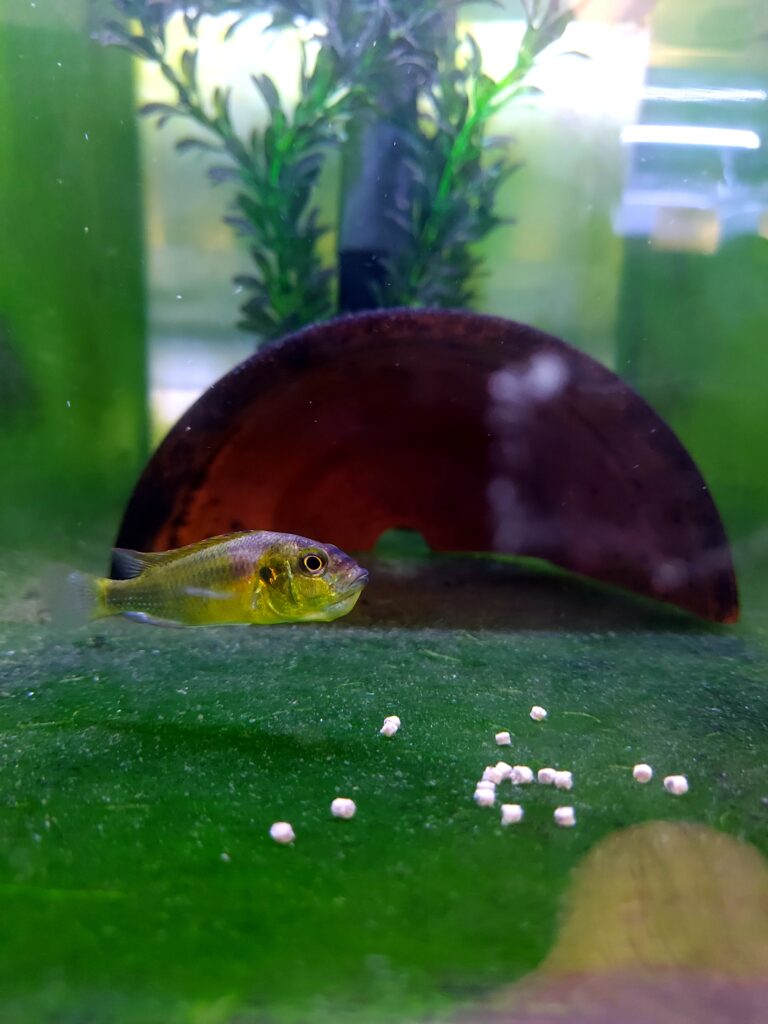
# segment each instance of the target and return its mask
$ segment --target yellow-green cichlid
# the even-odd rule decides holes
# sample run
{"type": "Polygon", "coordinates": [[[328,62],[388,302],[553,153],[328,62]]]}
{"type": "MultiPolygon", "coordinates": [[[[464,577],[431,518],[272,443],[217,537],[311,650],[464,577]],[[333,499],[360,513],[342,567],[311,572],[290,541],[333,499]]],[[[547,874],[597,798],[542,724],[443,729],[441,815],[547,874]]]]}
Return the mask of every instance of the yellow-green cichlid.
{"type": "Polygon", "coordinates": [[[197,626],[231,624],[270,624],[309,621],[332,621],[348,613],[355,605],[369,576],[353,559],[334,546],[290,534],[256,531],[220,536],[174,550],[156,553],[143,553],[115,548],[113,564],[122,579],[93,578],[81,573],[72,573],[69,580],[81,599],[87,618],[121,615],[144,622],[162,625],[197,626]]]}

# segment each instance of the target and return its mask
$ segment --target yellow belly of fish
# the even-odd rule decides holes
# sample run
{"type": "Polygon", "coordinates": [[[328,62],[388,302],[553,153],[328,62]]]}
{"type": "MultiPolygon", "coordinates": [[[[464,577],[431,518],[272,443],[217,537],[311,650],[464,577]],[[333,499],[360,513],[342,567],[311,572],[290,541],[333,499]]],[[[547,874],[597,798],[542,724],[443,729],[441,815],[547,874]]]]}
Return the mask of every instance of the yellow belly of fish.
{"type": "Polygon", "coordinates": [[[251,586],[227,589],[211,588],[203,586],[188,586],[177,588],[158,586],[140,579],[114,582],[109,589],[106,604],[113,614],[121,614],[152,621],[193,626],[233,624],[265,624],[276,621],[267,608],[267,615],[259,615],[253,606],[251,598],[252,590],[251,586]]]}

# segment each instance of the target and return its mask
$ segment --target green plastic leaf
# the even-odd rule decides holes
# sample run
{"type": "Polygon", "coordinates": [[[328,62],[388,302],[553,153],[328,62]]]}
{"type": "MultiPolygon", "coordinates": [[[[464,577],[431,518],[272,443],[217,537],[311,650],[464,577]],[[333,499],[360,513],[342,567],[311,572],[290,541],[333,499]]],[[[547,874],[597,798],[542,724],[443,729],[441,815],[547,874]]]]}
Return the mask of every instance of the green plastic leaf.
{"type": "Polygon", "coordinates": [[[482,72],[482,56],[480,48],[474,37],[470,33],[466,33],[464,39],[470,51],[470,55],[466,64],[466,73],[473,77],[478,77],[482,72]]]}
{"type": "Polygon", "coordinates": [[[181,66],[183,74],[188,83],[194,83],[196,76],[196,68],[198,56],[198,51],[187,49],[183,51],[181,58],[181,66]]]}
{"type": "Polygon", "coordinates": [[[225,122],[229,122],[229,106],[231,94],[231,88],[226,88],[217,87],[213,90],[212,99],[213,107],[217,118],[225,122]]]}
{"type": "Polygon", "coordinates": [[[239,235],[244,236],[251,236],[255,233],[253,224],[247,218],[234,215],[226,215],[221,219],[239,235]]]}
{"type": "Polygon", "coordinates": [[[273,120],[277,114],[282,115],[283,113],[279,95],[273,81],[266,75],[251,75],[252,81],[267,105],[273,120]]]}
{"type": "Polygon", "coordinates": [[[235,181],[240,181],[242,178],[242,173],[238,168],[227,165],[215,165],[206,169],[206,173],[210,181],[215,185],[235,181]]]}
{"type": "Polygon", "coordinates": [[[160,102],[150,102],[143,105],[139,109],[139,113],[143,116],[149,116],[161,114],[165,115],[166,119],[173,116],[181,116],[182,112],[175,107],[169,104],[160,102]]]}
{"type": "Polygon", "coordinates": [[[266,281],[273,275],[275,267],[275,262],[273,254],[257,246],[251,246],[249,251],[251,258],[261,273],[261,282],[266,281]]]}
{"type": "Polygon", "coordinates": [[[224,40],[227,41],[233,37],[237,30],[247,19],[251,15],[246,14],[236,17],[227,29],[224,34],[224,40]]]}
{"type": "Polygon", "coordinates": [[[237,275],[232,278],[234,286],[241,288],[256,289],[263,287],[263,279],[255,277],[251,275],[237,275]]]}
{"type": "Polygon", "coordinates": [[[197,29],[201,13],[198,9],[193,12],[188,8],[184,13],[184,20],[186,29],[189,35],[193,38],[197,36],[197,29]]]}
{"type": "Polygon", "coordinates": [[[272,12],[272,17],[270,29],[279,29],[294,25],[295,15],[289,10],[277,7],[272,12]]]}
{"type": "Polygon", "coordinates": [[[322,48],[318,54],[313,72],[310,79],[310,87],[306,102],[313,106],[318,107],[322,105],[324,99],[328,94],[333,86],[336,69],[336,62],[332,51],[328,48],[322,48]]]}
{"type": "Polygon", "coordinates": [[[532,52],[536,55],[540,53],[563,35],[564,31],[573,19],[574,14],[569,8],[557,16],[548,21],[539,29],[534,33],[534,44],[532,52]]]}
{"type": "Polygon", "coordinates": [[[195,150],[220,153],[222,149],[221,145],[194,137],[188,137],[176,141],[175,148],[178,152],[183,153],[195,150]]]}
{"type": "Polygon", "coordinates": [[[125,45],[139,56],[154,61],[160,59],[152,42],[143,35],[132,35],[126,38],[125,45]]]}
{"type": "Polygon", "coordinates": [[[115,21],[107,21],[101,29],[92,34],[91,38],[101,45],[108,46],[113,45],[115,46],[126,47],[130,39],[130,33],[125,29],[123,25],[115,21]]]}

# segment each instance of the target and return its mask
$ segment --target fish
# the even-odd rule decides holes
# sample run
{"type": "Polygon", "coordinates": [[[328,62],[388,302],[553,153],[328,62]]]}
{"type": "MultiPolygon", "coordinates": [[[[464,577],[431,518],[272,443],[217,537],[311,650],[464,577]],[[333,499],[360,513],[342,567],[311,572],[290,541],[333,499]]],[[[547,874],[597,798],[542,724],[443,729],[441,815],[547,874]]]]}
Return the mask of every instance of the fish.
{"type": "Polygon", "coordinates": [[[144,623],[169,626],[262,625],[302,622],[330,622],[351,612],[368,580],[368,572],[337,547],[296,535],[266,531],[245,531],[219,536],[176,549],[160,552],[141,552],[117,547],[113,552],[114,579],[94,577],[80,572],[70,573],[69,586],[82,618],[89,620],[119,615],[144,623]]]}

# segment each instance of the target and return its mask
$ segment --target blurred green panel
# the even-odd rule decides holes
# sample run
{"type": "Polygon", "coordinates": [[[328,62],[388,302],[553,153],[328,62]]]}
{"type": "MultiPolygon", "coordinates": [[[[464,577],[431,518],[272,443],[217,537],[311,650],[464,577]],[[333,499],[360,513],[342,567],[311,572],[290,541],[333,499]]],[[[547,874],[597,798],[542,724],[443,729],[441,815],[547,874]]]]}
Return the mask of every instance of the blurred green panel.
{"type": "Polygon", "coordinates": [[[618,326],[619,372],[636,386],[682,437],[705,475],[733,539],[747,538],[764,524],[768,500],[768,476],[764,442],[768,420],[765,385],[768,374],[768,304],[764,287],[768,276],[768,242],[763,238],[743,237],[725,244],[715,256],[651,251],[644,238],[627,244],[622,306],[618,326]]]}
{"type": "Polygon", "coordinates": [[[631,241],[627,246],[622,303],[618,327],[619,372],[643,394],[675,429],[699,465],[717,503],[732,544],[739,575],[745,612],[765,607],[766,550],[765,511],[768,506],[768,458],[765,445],[768,422],[765,384],[768,373],[768,304],[764,285],[768,278],[768,241],[758,237],[742,237],[725,244],[716,255],[651,252],[645,239],[631,241]]]}
{"type": "MultiPolygon", "coordinates": [[[[626,238],[616,330],[617,369],[674,428],[699,465],[717,503],[734,548],[746,611],[764,604],[766,555],[765,511],[768,506],[768,457],[765,444],[768,422],[765,381],[768,375],[768,298],[768,249],[764,218],[755,213],[764,207],[766,107],[763,103],[688,103],[647,104],[641,118],[648,123],[676,123],[752,130],[764,141],[758,150],[748,152],[696,146],[648,147],[643,157],[646,187],[693,192],[703,198],[703,211],[675,209],[672,197],[657,210],[656,237],[626,238]],[[735,202],[748,229],[733,230],[735,202]],[[681,235],[677,241],[665,234],[670,226],[681,235]]],[[[694,18],[684,0],[669,0],[654,7],[652,23],[651,81],[682,87],[735,87],[764,89],[767,70],[764,29],[768,10],[762,0],[703,0],[694,18]]]]}
{"type": "Polygon", "coordinates": [[[507,123],[520,145],[514,152],[522,167],[499,192],[499,214],[514,221],[491,234],[479,247],[488,265],[479,283],[480,310],[528,323],[557,335],[613,368],[615,364],[615,311],[621,276],[622,244],[613,231],[611,215],[620,198],[623,168],[617,121],[584,117],[572,118],[545,106],[541,108],[512,110],[507,123]]]}
{"type": "Polygon", "coordinates": [[[47,1],[0,11],[0,317],[0,474],[7,499],[0,508],[0,526],[11,541],[34,536],[38,545],[55,521],[57,531],[88,529],[88,521],[112,517],[130,489],[146,450],[144,311],[140,195],[131,69],[123,54],[101,48],[90,39],[90,5],[87,0],[47,1]]]}

